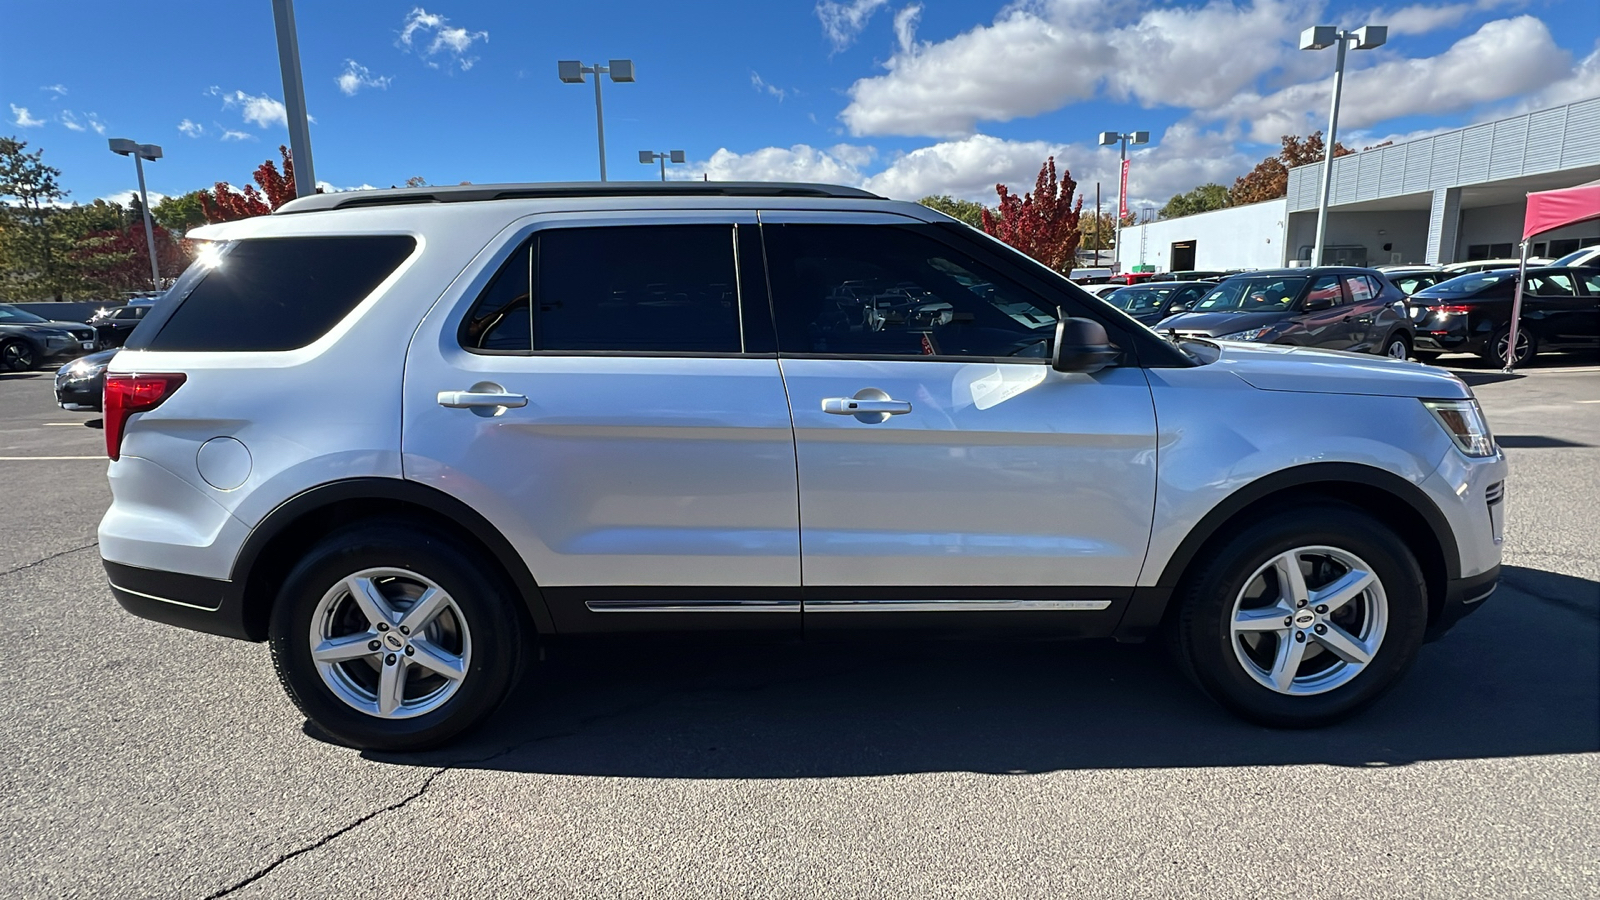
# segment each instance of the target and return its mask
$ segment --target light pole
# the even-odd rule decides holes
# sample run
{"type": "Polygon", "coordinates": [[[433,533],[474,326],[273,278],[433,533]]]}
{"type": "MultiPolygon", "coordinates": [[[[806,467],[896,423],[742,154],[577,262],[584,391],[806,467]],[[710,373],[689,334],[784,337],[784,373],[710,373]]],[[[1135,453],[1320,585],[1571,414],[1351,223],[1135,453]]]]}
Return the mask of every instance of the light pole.
{"type": "Polygon", "coordinates": [[[143,218],[147,241],[154,289],[160,291],[162,287],[153,233],[152,221],[142,166],[142,160],[154,160],[162,158],[163,152],[160,146],[148,144],[140,144],[128,139],[109,139],[109,147],[112,152],[125,156],[131,155],[135,158],[143,218]]]}
{"type": "Polygon", "coordinates": [[[1321,265],[1325,242],[1326,218],[1331,189],[1331,179],[1337,134],[1337,125],[1347,44],[1352,40],[1356,41],[1356,49],[1373,49],[1386,43],[1387,27],[1366,25],[1351,31],[1341,30],[1335,26],[1319,26],[1304,29],[1300,39],[1300,50],[1317,50],[1336,45],[1336,60],[1331,102],[1329,125],[1325,136],[1322,180],[1313,253],[1311,262],[1312,266],[1321,265]]]}
{"type": "Polygon", "coordinates": [[[1107,131],[1099,134],[1099,144],[1105,146],[1120,142],[1120,163],[1118,213],[1117,228],[1113,230],[1116,237],[1113,252],[1113,275],[1120,273],[1120,254],[1122,247],[1121,235],[1122,221],[1127,215],[1127,184],[1129,164],[1127,156],[1127,148],[1129,144],[1140,145],[1147,144],[1149,139],[1149,131],[1139,131],[1124,133],[1107,131]]]}
{"type": "Polygon", "coordinates": [[[317,192],[309,136],[308,118],[305,105],[303,82],[292,0],[273,0],[274,21],[279,52],[288,130],[290,134],[291,157],[294,162],[296,197],[307,197],[317,192]]]}
{"type": "Polygon", "coordinates": [[[611,59],[608,66],[599,65],[587,66],[578,61],[568,60],[558,61],[559,78],[564,84],[584,83],[586,74],[594,74],[594,81],[600,168],[600,181],[607,180],[601,84],[600,74],[608,74],[613,82],[630,83],[636,81],[633,61],[624,59],[611,59]]]}
{"type": "Polygon", "coordinates": [[[672,150],[665,153],[658,153],[647,150],[641,150],[638,155],[640,163],[648,165],[659,160],[661,172],[661,181],[666,182],[665,166],[669,160],[672,164],[684,164],[686,160],[685,150],[672,150]]]}

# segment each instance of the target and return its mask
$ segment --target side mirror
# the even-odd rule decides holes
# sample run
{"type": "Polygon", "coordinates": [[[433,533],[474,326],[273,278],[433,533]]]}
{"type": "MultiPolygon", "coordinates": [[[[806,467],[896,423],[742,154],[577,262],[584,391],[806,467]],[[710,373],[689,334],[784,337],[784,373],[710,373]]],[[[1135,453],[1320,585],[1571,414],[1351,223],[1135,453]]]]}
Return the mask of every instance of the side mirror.
{"type": "Polygon", "coordinates": [[[1335,304],[1332,298],[1324,297],[1307,299],[1303,307],[1303,311],[1307,313],[1321,311],[1333,308],[1335,304]]]}
{"type": "Polygon", "coordinates": [[[1092,374],[1106,367],[1119,355],[1120,350],[1110,342],[1104,326],[1093,320],[1081,318],[1062,318],[1058,321],[1051,361],[1052,368],[1060,372],[1092,374]]]}

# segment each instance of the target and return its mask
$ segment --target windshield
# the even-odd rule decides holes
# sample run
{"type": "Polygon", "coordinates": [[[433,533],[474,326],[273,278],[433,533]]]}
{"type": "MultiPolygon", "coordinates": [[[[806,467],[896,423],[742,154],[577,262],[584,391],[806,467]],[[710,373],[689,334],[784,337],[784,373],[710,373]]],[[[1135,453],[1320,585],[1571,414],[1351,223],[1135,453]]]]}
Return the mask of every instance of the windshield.
{"type": "Polygon", "coordinates": [[[7,324],[33,324],[46,323],[46,319],[8,305],[0,305],[0,323],[7,324]]]}
{"type": "Polygon", "coordinates": [[[1301,292],[1307,280],[1307,276],[1261,276],[1226,279],[1192,306],[1192,312],[1259,312],[1282,311],[1290,308],[1301,292]]]}
{"type": "Polygon", "coordinates": [[[1561,257],[1550,263],[1550,267],[1568,267],[1578,265],[1580,260],[1596,252],[1596,247],[1591,246],[1580,249],[1561,257]]]}
{"type": "Polygon", "coordinates": [[[1116,290],[1104,295],[1105,300],[1119,309],[1130,312],[1141,312],[1160,308],[1165,298],[1173,292],[1173,287],[1153,287],[1127,287],[1116,290]]]}
{"type": "Polygon", "coordinates": [[[1501,271],[1483,272],[1458,276],[1425,289],[1429,295],[1450,294],[1466,295],[1476,293],[1486,288],[1508,281],[1515,281],[1516,271],[1502,270],[1501,271]]]}

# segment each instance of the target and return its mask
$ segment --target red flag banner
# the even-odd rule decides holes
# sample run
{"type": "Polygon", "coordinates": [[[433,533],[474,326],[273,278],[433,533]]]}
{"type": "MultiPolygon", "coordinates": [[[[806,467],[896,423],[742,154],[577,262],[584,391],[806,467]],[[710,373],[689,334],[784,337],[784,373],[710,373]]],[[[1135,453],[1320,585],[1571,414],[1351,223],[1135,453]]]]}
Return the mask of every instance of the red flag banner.
{"type": "Polygon", "coordinates": [[[1119,196],[1119,218],[1126,218],[1128,214],[1127,201],[1127,185],[1130,160],[1121,160],[1121,166],[1119,196]]]}

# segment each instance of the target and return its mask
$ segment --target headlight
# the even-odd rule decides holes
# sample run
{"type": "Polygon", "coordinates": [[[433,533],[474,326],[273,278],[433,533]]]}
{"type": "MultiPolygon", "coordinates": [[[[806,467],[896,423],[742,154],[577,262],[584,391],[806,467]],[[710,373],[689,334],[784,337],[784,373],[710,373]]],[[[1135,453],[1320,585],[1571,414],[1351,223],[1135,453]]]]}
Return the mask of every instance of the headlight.
{"type": "Polygon", "coordinates": [[[1215,338],[1217,340],[1242,341],[1254,341],[1260,339],[1272,330],[1271,326],[1266,326],[1232,333],[1215,338]]]}
{"type": "Polygon", "coordinates": [[[1480,408],[1476,400],[1422,400],[1423,404],[1452,438],[1460,450],[1469,457],[1489,457],[1497,454],[1497,448],[1480,408]]]}

